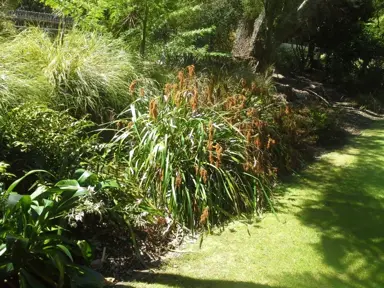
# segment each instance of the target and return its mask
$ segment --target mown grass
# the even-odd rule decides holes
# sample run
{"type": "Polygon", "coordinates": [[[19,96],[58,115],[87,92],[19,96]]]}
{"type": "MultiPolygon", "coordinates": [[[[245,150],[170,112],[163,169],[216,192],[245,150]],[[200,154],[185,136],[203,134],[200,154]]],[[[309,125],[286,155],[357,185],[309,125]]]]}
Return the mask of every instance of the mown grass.
{"type": "Polygon", "coordinates": [[[371,129],[365,131],[363,135],[354,139],[346,149],[325,155],[317,163],[310,167],[300,176],[295,177],[281,189],[281,194],[275,198],[278,218],[268,213],[260,223],[246,224],[238,222],[233,223],[221,234],[217,233],[205,240],[201,250],[196,243],[185,250],[194,251],[172,261],[154,274],[142,273],[136,274],[136,280],[120,287],[253,287],[325,287],[374,288],[384,287],[384,176],[384,122],[379,122],[371,129]]]}

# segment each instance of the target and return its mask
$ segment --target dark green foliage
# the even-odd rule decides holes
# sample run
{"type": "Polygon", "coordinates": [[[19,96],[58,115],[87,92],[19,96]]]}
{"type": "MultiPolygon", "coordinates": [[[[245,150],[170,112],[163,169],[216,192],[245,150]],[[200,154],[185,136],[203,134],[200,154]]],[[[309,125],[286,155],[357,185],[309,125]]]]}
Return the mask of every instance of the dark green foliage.
{"type": "Polygon", "coordinates": [[[94,124],[84,119],[78,120],[70,116],[65,112],[58,112],[37,104],[26,104],[26,105],[13,109],[0,120],[1,142],[3,159],[11,165],[11,171],[20,176],[27,170],[36,169],[50,170],[53,175],[59,179],[66,178],[70,176],[85,158],[93,154],[97,140],[97,135],[91,135],[90,131],[95,128],[94,124]]]}
{"type": "Polygon", "coordinates": [[[52,186],[38,186],[31,195],[17,193],[19,183],[26,177],[34,173],[47,173],[42,171],[32,171],[10,185],[6,191],[2,192],[0,212],[0,254],[1,258],[0,271],[1,281],[13,283],[13,287],[30,288],[41,287],[103,287],[104,283],[103,277],[97,273],[83,266],[89,264],[92,256],[91,249],[85,241],[77,241],[73,239],[67,229],[67,220],[65,219],[70,211],[75,208],[92,189],[100,190],[102,183],[93,188],[89,185],[94,185],[94,174],[84,171],[77,180],[63,180],[52,186]]]}
{"type": "Polygon", "coordinates": [[[145,57],[166,62],[171,65],[185,65],[192,62],[203,61],[207,59],[225,57],[231,49],[233,37],[232,33],[236,26],[236,22],[241,13],[241,3],[237,0],[215,1],[202,1],[198,0],[188,1],[163,0],[159,1],[140,1],[136,0],[122,1],[98,0],[95,5],[91,5],[86,1],[77,1],[67,0],[63,1],[51,0],[44,0],[47,5],[60,12],[73,17],[84,30],[96,30],[112,34],[123,39],[135,50],[145,57]]]}

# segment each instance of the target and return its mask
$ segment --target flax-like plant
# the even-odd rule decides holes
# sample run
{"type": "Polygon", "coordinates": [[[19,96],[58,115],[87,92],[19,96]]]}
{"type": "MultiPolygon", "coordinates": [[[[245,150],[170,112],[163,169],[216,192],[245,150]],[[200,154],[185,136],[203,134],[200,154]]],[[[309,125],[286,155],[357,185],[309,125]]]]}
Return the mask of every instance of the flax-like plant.
{"type": "MultiPolygon", "coordinates": [[[[132,104],[128,112],[136,115],[132,118],[132,122],[118,132],[115,138],[116,143],[121,143],[120,152],[127,152],[126,162],[130,168],[126,170],[133,177],[138,177],[148,196],[160,207],[164,208],[176,219],[193,227],[198,224],[199,218],[203,211],[209,209],[209,213],[213,218],[220,217],[224,214],[235,214],[251,207],[251,188],[242,171],[242,165],[245,157],[244,138],[229,125],[223,123],[220,115],[213,111],[205,111],[200,114],[195,114],[189,106],[188,102],[183,100],[178,106],[172,100],[165,102],[160,98],[151,99],[149,113],[141,113],[136,110],[136,105],[132,104]]],[[[202,223],[208,220],[201,218],[202,223]]]]}
{"type": "Polygon", "coordinates": [[[127,165],[126,173],[135,179],[143,188],[147,197],[153,200],[157,207],[163,209],[175,219],[193,228],[194,227],[220,221],[231,215],[238,215],[243,212],[255,211],[259,197],[266,197],[269,181],[264,172],[249,169],[249,150],[246,136],[234,125],[229,122],[230,113],[217,106],[201,105],[198,88],[195,81],[193,67],[189,67],[189,75],[185,76],[183,72],[178,74],[179,84],[168,84],[165,89],[165,96],[156,98],[144,97],[139,99],[124,113],[125,117],[114,123],[120,128],[114,139],[118,147],[115,154],[127,165]]]}

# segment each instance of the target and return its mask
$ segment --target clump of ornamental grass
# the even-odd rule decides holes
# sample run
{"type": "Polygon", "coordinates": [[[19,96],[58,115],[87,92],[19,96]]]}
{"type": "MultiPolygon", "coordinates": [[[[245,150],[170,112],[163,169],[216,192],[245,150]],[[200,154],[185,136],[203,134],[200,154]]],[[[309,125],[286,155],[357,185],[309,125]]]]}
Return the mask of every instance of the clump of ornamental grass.
{"type": "MultiPolygon", "coordinates": [[[[53,103],[57,103],[67,109],[72,109],[76,115],[83,115],[86,113],[90,113],[94,115],[107,115],[107,113],[118,113],[128,106],[130,102],[134,99],[133,92],[129,87],[132,81],[136,81],[139,88],[152,83],[140,74],[138,66],[138,59],[124,49],[123,43],[118,40],[113,40],[105,36],[101,36],[95,33],[86,33],[73,31],[62,38],[57,38],[53,45],[49,55],[49,65],[44,69],[44,73],[56,90],[52,98],[53,103]]],[[[147,90],[151,89],[147,86],[147,90]]]]}
{"type": "Polygon", "coordinates": [[[38,28],[25,30],[7,41],[0,43],[0,105],[3,111],[29,101],[44,103],[52,108],[69,111],[73,116],[80,117],[90,113],[96,121],[101,122],[113,119],[113,115],[122,111],[131,103],[136,96],[134,90],[129,88],[132,82],[136,82],[136,90],[144,86],[147,92],[154,89],[153,82],[144,77],[140,70],[138,58],[127,51],[121,41],[94,33],[85,33],[74,30],[52,38],[38,28]]]}
{"type": "Polygon", "coordinates": [[[47,103],[53,91],[53,87],[43,73],[43,69],[48,65],[49,61],[47,55],[50,49],[51,41],[48,36],[36,29],[32,29],[21,33],[14,37],[0,43],[0,105],[1,113],[7,112],[11,108],[23,103],[30,101],[47,103]]]}

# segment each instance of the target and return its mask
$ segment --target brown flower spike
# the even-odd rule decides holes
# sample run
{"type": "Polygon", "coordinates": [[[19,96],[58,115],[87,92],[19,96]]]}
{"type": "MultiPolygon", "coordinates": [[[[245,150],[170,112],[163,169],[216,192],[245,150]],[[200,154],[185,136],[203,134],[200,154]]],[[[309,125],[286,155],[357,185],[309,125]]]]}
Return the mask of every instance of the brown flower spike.
{"type": "Polygon", "coordinates": [[[200,223],[201,225],[205,225],[207,222],[209,215],[209,209],[210,208],[206,207],[203,212],[200,218],[200,223]]]}
{"type": "Polygon", "coordinates": [[[137,84],[137,80],[136,80],[132,81],[132,82],[129,87],[129,90],[132,94],[135,90],[135,88],[137,84]]]}
{"type": "Polygon", "coordinates": [[[151,100],[149,110],[150,108],[150,113],[149,113],[151,118],[153,119],[157,119],[158,113],[157,104],[156,100],[152,99],[154,100],[151,100]]]}

